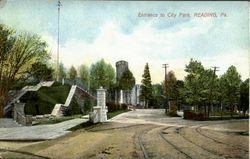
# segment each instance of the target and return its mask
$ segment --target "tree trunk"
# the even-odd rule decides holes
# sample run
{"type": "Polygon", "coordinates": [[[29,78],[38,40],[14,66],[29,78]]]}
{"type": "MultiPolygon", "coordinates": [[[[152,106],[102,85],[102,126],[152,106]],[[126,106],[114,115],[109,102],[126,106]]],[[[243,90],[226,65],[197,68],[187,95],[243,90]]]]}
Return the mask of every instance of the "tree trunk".
{"type": "Polygon", "coordinates": [[[204,103],[205,115],[205,120],[207,117],[207,107],[205,103],[204,103]]]}
{"type": "Polygon", "coordinates": [[[3,118],[3,105],[0,105],[0,118],[3,118]]]}
{"type": "Polygon", "coordinates": [[[223,108],[221,103],[221,105],[221,121],[222,119],[222,114],[223,108]]]}
{"type": "Polygon", "coordinates": [[[5,96],[1,95],[0,98],[0,118],[3,118],[4,114],[3,115],[3,111],[5,104],[5,100],[6,100],[5,96]]]}
{"type": "Polygon", "coordinates": [[[233,107],[234,106],[230,105],[230,109],[231,119],[233,116],[233,107]]]}

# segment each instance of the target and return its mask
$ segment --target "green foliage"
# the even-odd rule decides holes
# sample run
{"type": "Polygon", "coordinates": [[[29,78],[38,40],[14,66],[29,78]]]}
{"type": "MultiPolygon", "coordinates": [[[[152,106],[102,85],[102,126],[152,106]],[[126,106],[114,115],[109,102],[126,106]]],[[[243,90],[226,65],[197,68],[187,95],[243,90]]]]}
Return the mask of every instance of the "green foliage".
{"type": "Polygon", "coordinates": [[[50,58],[47,50],[47,46],[46,42],[41,40],[37,35],[15,33],[15,31],[0,23],[0,118],[3,114],[3,108],[6,102],[6,97],[9,90],[15,83],[21,79],[26,78],[27,72],[31,67],[33,63],[38,61],[45,62],[50,58]]]}
{"type": "Polygon", "coordinates": [[[89,75],[88,67],[85,65],[81,65],[80,68],[80,78],[83,85],[88,85],[89,75]]]}
{"type": "Polygon", "coordinates": [[[33,64],[32,65],[31,70],[30,72],[33,77],[37,80],[42,80],[51,79],[53,75],[52,76],[53,71],[52,69],[47,66],[47,65],[41,62],[37,62],[33,64]]]}
{"type": "Polygon", "coordinates": [[[203,72],[205,71],[203,66],[202,66],[200,62],[196,61],[193,61],[193,59],[191,59],[189,65],[186,65],[186,69],[185,70],[188,74],[185,78],[184,85],[185,89],[184,91],[186,99],[186,102],[190,104],[198,104],[201,100],[201,96],[200,94],[203,88],[202,84],[203,84],[201,79],[202,75],[203,72]]]}
{"type": "Polygon", "coordinates": [[[152,93],[152,97],[151,104],[154,108],[160,108],[162,107],[164,103],[164,99],[162,95],[163,95],[163,89],[162,85],[158,84],[154,84],[153,86],[152,84],[152,91],[153,89],[152,93]]]}
{"type": "Polygon", "coordinates": [[[27,92],[20,100],[21,102],[26,103],[25,108],[25,114],[33,115],[37,115],[50,114],[52,111],[55,105],[56,104],[61,103],[65,103],[67,97],[70,90],[70,86],[65,84],[66,85],[58,85],[55,83],[50,87],[43,87],[38,90],[39,91],[33,92],[27,92]]]}
{"type": "Polygon", "coordinates": [[[184,110],[184,119],[199,120],[205,120],[205,116],[204,113],[200,112],[194,112],[186,110],[184,110]]]}
{"type": "Polygon", "coordinates": [[[91,101],[87,96],[84,101],[84,106],[83,110],[82,110],[84,114],[86,114],[91,111],[92,107],[93,107],[93,103],[91,101]]]}
{"type": "Polygon", "coordinates": [[[82,111],[80,106],[77,101],[75,97],[74,96],[69,106],[68,105],[68,109],[66,109],[65,114],[66,116],[70,116],[78,114],[82,114],[82,111]]]}
{"type": "Polygon", "coordinates": [[[214,72],[210,69],[204,69],[204,68],[201,63],[202,62],[195,61],[192,59],[191,59],[189,64],[187,65],[185,70],[188,74],[185,78],[184,83],[184,87],[181,91],[182,98],[185,98],[186,100],[185,102],[191,105],[195,105],[195,112],[197,108],[197,105],[210,102],[209,101],[209,98],[212,81],[213,73],[214,72]]]}
{"type": "Polygon", "coordinates": [[[242,110],[244,113],[245,115],[245,113],[249,108],[249,78],[247,79],[243,82],[241,82],[240,89],[240,99],[239,110],[242,110]]]}
{"type": "Polygon", "coordinates": [[[81,129],[89,130],[95,127],[97,127],[103,124],[101,123],[95,123],[95,124],[91,122],[87,121],[89,122],[85,122],[75,126],[67,130],[71,131],[75,131],[81,129]]]}
{"type": "Polygon", "coordinates": [[[241,81],[239,73],[237,71],[235,66],[230,66],[225,74],[222,75],[220,80],[220,85],[222,92],[222,103],[224,104],[228,104],[230,105],[230,109],[231,113],[232,113],[236,105],[238,105],[240,97],[240,85],[241,81]]]}
{"type": "Polygon", "coordinates": [[[141,101],[145,101],[145,103],[147,108],[150,101],[152,98],[152,89],[151,78],[148,64],[147,62],[144,70],[144,74],[141,76],[143,77],[142,82],[141,88],[140,99],[141,101]]]}
{"type": "Polygon", "coordinates": [[[77,74],[77,72],[74,66],[71,66],[71,67],[69,71],[69,75],[68,75],[70,80],[72,81],[76,78],[77,74]]]}
{"type": "Polygon", "coordinates": [[[116,104],[112,102],[109,102],[108,104],[107,102],[108,112],[113,112],[121,110],[127,110],[128,108],[128,106],[127,105],[123,103],[124,104],[116,104]]]}
{"type": "Polygon", "coordinates": [[[166,86],[165,90],[168,96],[172,99],[177,99],[178,94],[176,93],[178,93],[177,90],[177,86],[176,79],[175,75],[173,71],[170,71],[167,75],[165,83],[165,88],[166,86]]]}
{"type": "Polygon", "coordinates": [[[177,80],[176,82],[177,92],[177,96],[176,94],[177,99],[175,100],[177,100],[177,104],[181,103],[186,104],[186,101],[185,96],[184,98],[182,91],[183,93],[184,85],[184,81],[181,80],[177,80]]]}
{"type": "Polygon", "coordinates": [[[29,82],[21,81],[21,80],[15,83],[15,84],[11,86],[10,90],[20,90],[26,86],[34,86],[38,84],[40,82],[29,82]]]}
{"type": "Polygon", "coordinates": [[[104,88],[109,90],[113,88],[115,83],[115,73],[113,67],[112,68],[111,64],[107,64],[104,60],[103,58],[102,60],[101,60],[94,64],[92,64],[90,71],[90,88],[92,92],[96,92],[96,89],[100,88],[101,85],[104,88]]]}
{"type": "Polygon", "coordinates": [[[177,108],[176,101],[171,101],[170,104],[170,110],[167,112],[169,116],[174,117],[179,117],[179,115],[177,113],[177,108]]]}
{"type": "Polygon", "coordinates": [[[123,73],[120,79],[118,79],[118,87],[123,90],[131,90],[135,84],[135,79],[131,71],[129,69],[123,73]]]}
{"type": "Polygon", "coordinates": [[[64,63],[60,63],[59,66],[59,78],[61,79],[66,78],[67,74],[66,69],[63,64],[64,63]]]}
{"type": "Polygon", "coordinates": [[[125,110],[119,110],[112,112],[108,112],[107,114],[107,118],[110,119],[120,114],[131,111],[127,109],[123,109],[125,110]]]}

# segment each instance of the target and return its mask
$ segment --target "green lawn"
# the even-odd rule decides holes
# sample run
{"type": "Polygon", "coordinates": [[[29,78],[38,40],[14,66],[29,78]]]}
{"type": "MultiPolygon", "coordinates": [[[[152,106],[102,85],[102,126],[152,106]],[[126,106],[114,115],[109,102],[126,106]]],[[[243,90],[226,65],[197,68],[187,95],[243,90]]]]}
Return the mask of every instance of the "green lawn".
{"type": "MultiPolygon", "coordinates": [[[[79,129],[83,129],[87,130],[92,128],[95,127],[99,126],[103,123],[98,123],[94,124],[89,122],[84,122],[86,123],[83,123],[69,129],[71,131],[75,131],[79,129]]],[[[108,119],[112,118],[113,117],[122,113],[124,113],[132,110],[117,110],[119,111],[112,112],[108,112],[107,115],[108,119]]]]}
{"type": "Polygon", "coordinates": [[[107,115],[108,120],[109,119],[113,118],[113,117],[118,115],[122,113],[124,113],[132,110],[127,110],[129,109],[125,110],[120,110],[113,112],[108,112],[107,115]]]}
{"type": "Polygon", "coordinates": [[[20,100],[21,102],[26,103],[25,108],[25,114],[35,115],[42,114],[50,114],[52,111],[55,105],[56,104],[60,103],[64,104],[65,102],[71,87],[70,85],[61,85],[57,83],[56,83],[49,87],[43,87],[38,90],[39,91],[34,92],[30,91],[25,94],[20,100]]]}

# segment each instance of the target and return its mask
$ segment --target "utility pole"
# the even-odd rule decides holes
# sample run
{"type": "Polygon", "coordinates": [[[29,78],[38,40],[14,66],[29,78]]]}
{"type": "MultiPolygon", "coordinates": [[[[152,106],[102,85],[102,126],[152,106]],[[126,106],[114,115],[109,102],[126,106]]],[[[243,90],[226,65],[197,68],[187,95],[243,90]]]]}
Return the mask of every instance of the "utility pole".
{"type": "Polygon", "coordinates": [[[167,68],[170,66],[167,64],[162,64],[163,66],[161,67],[165,69],[165,83],[166,97],[166,107],[165,112],[167,115],[168,107],[169,109],[168,99],[167,86],[167,68]]]}
{"type": "Polygon", "coordinates": [[[212,102],[212,93],[214,86],[214,82],[216,71],[220,71],[216,69],[220,67],[213,66],[215,67],[211,67],[214,69],[212,80],[212,83],[210,89],[209,102],[208,113],[208,117],[209,119],[209,114],[212,102]]]}
{"type": "Polygon", "coordinates": [[[57,40],[58,44],[57,49],[57,54],[56,69],[56,80],[59,81],[59,34],[60,36],[59,32],[59,28],[60,24],[59,26],[60,22],[60,8],[62,5],[60,0],[58,0],[58,42],[57,40]]]}

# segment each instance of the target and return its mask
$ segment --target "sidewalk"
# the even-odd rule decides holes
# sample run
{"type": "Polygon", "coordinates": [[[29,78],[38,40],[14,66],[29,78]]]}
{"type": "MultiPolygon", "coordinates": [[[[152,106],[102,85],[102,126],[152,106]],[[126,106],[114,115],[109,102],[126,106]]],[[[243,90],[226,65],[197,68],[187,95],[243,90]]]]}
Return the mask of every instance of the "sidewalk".
{"type": "Polygon", "coordinates": [[[81,123],[86,122],[89,120],[85,118],[76,118],[78,119],[74,119],[66,121],[56,124],[45,125],[29,126],[18,127],[4,128],[0,128],[0,141],[37,141],[54,139],[64,135],[72,131],[66,131],[69,129],[81,123]]]}

